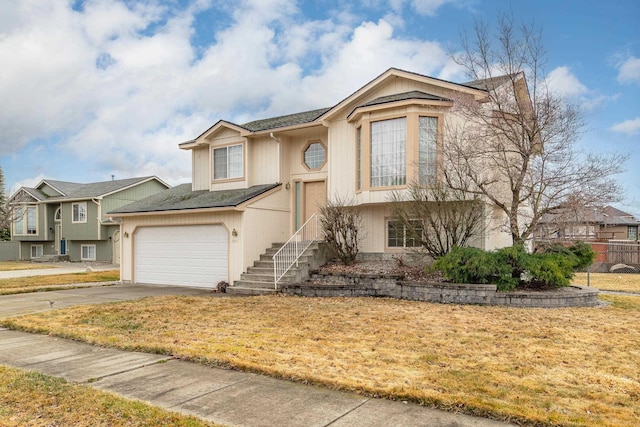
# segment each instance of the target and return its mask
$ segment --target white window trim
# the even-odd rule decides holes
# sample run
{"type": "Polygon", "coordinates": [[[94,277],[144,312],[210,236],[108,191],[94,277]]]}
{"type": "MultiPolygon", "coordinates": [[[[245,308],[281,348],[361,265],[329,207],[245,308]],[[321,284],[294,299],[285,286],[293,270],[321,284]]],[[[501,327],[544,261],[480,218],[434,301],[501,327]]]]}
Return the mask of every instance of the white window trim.
{"type": "Polygon", "coordinates": [[[80,250],[80,252],[81,260],[94,261],[96,260],[96,245],[86,245],[82,244],[80,250]],[[88,258],[84,257],[84,249],[87,248],[93,248],[93,256],[92,258],[88,258]]]}
{"type": "Polygon", "coordinates": [[[245,173],[245,148],[244,143],[237,143],[224,146],[217,147],[213,147],[211,151],[211,178],[213,182],[219,182],[236,180],[240,180],[244,179],[245,173]],[[241,153],[242,157],[241,166],[241,173],[236,176],[229,176],[229,149],[237,146],[241,147],[241,153]],[[221,178],[215,178],[216,173],[215,166],[215,154],[216,150],[222,150],[222,149],[226,150],[226,166],[225,177],[221,178]]]}
{"type": "Polygon", "coordinates": [[[85,202],[80,202],[76,203],[72,203],[72,209],[71,207],[72,213],[72,223],[86,223],[87,221],[87,203],[85,202]],[[80,206],[84,206],[84,219],[82,220],[77,220],[75,219],[74,210],[74,206],[76,206],[76,205],[80,206]]]}
{"type": "Polygon", "coordinates": [[[41,244],[39,245],[31,245],[30,248],[30,257],[31,259],[41,257],[43,256],[43,245],[41,244]],[[36,255],[34,258],[33,253],[34,247],[36,250],[36,255]],[[38,254],[39,252],[39,256],[38,254]]]}
{"type": "Polygon", "coordinates": [[[16,208],[15,213],[20,212],[20,217],[21,217],[19,221],[14,217],[12,222],[13,234],[16,236],[38,236],[38,211],[37,206],[33,205],[23,205],[16,208]],[[35,233],[28,233],[28,213],[29,209],[35,210],[35,233]],[[16,224],[19,222],[21,230],[17,230],[16,224]]]}

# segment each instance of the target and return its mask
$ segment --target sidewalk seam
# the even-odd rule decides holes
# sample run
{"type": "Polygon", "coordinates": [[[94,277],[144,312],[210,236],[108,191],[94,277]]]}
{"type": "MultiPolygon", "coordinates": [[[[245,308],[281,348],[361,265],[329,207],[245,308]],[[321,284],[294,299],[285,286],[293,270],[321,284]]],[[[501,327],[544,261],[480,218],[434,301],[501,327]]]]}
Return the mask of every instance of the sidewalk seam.
{"type": "Polygon", "coordinates": [[[328,427],[330,426],[359,408],[371,400],[372,399],[368,398],[356,406],[344,413],[327,424],[323,427],[328,427]]]}
{"type": "Polygon", "coordinates": [[[207,392],[202,394],[185,400],[168,407],[169,409],[171,408],[175,408],[184,405],[184,404],[194,400],[211,394],[216,393],[225,389],[236,385],[245,382],[249,380],[249,378],[246,378],[241,380],[207,392]]]}

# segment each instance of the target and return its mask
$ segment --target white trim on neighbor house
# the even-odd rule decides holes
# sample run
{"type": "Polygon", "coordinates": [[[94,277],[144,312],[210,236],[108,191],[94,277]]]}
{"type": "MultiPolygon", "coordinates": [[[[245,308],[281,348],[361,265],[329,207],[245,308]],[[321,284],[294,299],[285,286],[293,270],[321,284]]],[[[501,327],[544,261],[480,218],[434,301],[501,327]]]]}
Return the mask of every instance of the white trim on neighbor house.
{"type": "Polygon", "coordinates": [[[89,245],[83,244],[81,244],[80,254],[81,260],[94,261],[96,260],[96,245],[94,244],[89,245]],[[86,254],[85,252],[86,249],[86,254]]]}
{"type": "Polygon", "coordinates": [[[39,258],[43,256],[43,246],[42,244],[32,245],[34,244],[30,245],[30,257],[31,259],[35,258],[39,258]],[[35,253],[34,255],[34,251],[35,249],[35,253]]]}

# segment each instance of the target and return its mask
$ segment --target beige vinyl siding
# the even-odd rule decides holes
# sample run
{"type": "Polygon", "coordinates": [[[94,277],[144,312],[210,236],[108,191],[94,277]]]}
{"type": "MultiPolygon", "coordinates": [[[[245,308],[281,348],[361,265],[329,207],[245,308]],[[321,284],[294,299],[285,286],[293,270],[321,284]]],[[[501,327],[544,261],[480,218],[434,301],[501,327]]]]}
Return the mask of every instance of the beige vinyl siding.
{"type": "Polygon", "coordinates": [[[103,221],[110,217],[107,213],[123,206],[142,199],[167,189],[167,187],[154,179],[132,187],[122,190],[104,197],[101,201],[101,213],[103,221]]]}
{"type": "Polygon", "coordinates": [[[211,171],[210,152],[208,144],[192,149],[192,190],[196,191],[199,190],[208,190],[210,187],[211,171]]]}
{"type": "Polygon", "coordinates": [[[331,145],[328,151],[328,174],[330,178],[327,183],[327,191],[328,197],[332,199],[338,196],[342,199],[350,200],[355,198],[356,188],[356,126],[343,119],[331,123],[331,127],[329,133],[331,145]]]}
{"type": "Polygon", "coordinates": [[[246,173],[248,180],[248,186],[256,185],[279,182],[281,178],[279,174],[278,143],[273,139],[268,136],[264,136],[249,140],[247,152],[246,173]]]}

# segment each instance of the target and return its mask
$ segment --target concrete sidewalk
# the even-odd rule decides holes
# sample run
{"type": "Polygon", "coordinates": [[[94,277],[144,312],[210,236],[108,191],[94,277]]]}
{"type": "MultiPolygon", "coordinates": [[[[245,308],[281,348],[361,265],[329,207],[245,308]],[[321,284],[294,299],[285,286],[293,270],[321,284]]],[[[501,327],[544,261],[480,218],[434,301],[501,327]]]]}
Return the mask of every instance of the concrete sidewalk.
{"type": "MultiPolygon", "coordinates": [[[[105,348],[53,337],[0,329],[0,363],[35,371],[117,393],[129,398],[139,399],[164,408],[193,415],[228,426],[416,426],[481,427],[510,425],[490,420],[426,408],[415,404],[376,399],[271,378],[249,373],[213,368],[164,356],[105,348]]],[[[51,310],[48,300],[54,301],[53,309],[71,305],[131,299],[154,295],[179,294],[221,296],[201,289],[162,286],[119,285],[115,286],[0,297],[0,318],[33,311],[51,310]]]]}

